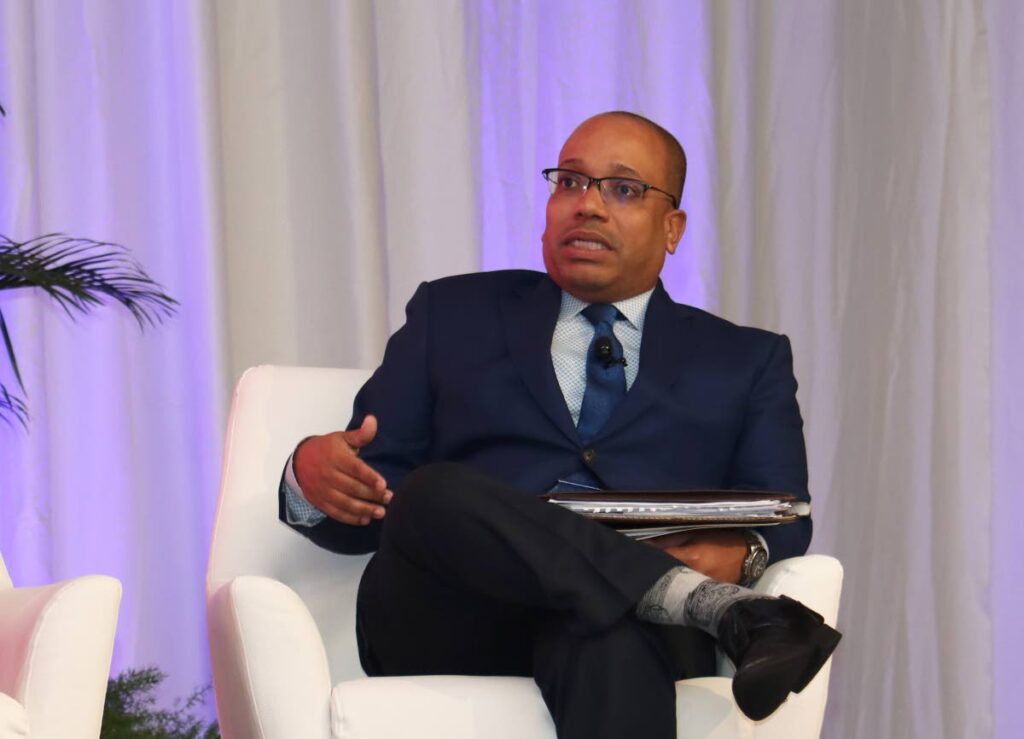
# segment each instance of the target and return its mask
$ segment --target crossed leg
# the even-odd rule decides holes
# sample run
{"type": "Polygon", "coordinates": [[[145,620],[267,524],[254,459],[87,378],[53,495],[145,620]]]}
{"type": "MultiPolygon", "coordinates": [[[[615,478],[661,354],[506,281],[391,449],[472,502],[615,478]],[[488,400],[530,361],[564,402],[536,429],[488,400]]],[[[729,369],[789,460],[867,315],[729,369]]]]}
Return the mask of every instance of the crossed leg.
{"type": "Polygon", "coordinates": [[[674,680],[680,676],[672,654],[656,627],[635,618],[636,601],[663,575],[678,564],[672,557],[460,465],[437,463],[410,473],[396,494],[384,523],[381,544],[361,583],[359,599],[360,640],[365,670],[372,675],[429,674],[494,674],[534,676],[563,739],[640,736],[667,739],[676,735],[674,680]]]}

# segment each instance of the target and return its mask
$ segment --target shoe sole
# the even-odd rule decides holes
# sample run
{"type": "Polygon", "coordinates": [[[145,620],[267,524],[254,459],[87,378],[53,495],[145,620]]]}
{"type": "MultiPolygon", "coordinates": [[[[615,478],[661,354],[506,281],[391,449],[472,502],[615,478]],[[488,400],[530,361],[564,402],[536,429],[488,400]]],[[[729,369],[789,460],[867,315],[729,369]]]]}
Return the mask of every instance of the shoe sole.
{"type": "Polygon", "coordinates": [[[811,681],[817,674],[834,651],[842,637],[841,633],[832,628],[826,624],[821,624],[815,631],[812,637],[812,644],[814,651],[809,664],[793,692],[800,693],[811,681]]]}

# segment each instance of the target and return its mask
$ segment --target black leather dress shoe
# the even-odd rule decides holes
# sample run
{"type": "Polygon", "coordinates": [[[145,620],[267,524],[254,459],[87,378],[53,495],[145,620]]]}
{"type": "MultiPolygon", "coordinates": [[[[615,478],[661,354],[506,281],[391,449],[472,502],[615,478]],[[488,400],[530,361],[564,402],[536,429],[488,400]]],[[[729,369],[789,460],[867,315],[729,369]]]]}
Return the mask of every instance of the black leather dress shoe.
{"type": "Polygon", "coordinates": [[[732,686],[734,698],[745,715],[754,720],[761,720],[773,713],[786,699],[791,691],[799,693],[820,670],[839,642],[841,634],[824,623],[822,617],[796,600],[782,596],[778,598],[755,598],[739,601],[725,612],[718,627],[719,644],[737,667],[732,686]]]}

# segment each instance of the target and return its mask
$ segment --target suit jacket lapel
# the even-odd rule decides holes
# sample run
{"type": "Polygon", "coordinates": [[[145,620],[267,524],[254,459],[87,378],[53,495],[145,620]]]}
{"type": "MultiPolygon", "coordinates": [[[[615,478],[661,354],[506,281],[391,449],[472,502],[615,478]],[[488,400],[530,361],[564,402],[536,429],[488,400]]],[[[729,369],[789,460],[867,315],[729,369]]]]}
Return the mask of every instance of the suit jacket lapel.
{"type": "Polygon", "coordinates": [[[687,361],[696,348],[697,337],[692,328],[693,309],[673,302],[659,281],[649,303],[645,319],[640,354],[640,368],[637,378],[624,399],[597,437],[599,439],[607,434],[613,434],[626,427],[650,407],[661,403],[680,375],[687,361]]]}
{"type": "Polygon", "coordinates": [[[551,359],[551,342],[561,303],[561,289],[545,276],[537,284],[507,295],[502,302],[502,320],[510,356],[517,368],[528,390],[559,431],[578,444],[576,430],[556,377],[551,359]]]}

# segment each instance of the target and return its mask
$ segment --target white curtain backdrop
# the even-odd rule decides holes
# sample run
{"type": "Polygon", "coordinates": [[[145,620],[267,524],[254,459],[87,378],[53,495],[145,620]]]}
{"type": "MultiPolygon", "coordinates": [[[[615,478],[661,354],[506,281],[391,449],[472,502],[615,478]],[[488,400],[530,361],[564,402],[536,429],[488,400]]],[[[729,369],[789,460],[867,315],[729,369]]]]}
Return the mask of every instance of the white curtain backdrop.
{"type": "Polygon", "coordinates": [[[683,202],[691,225],[663,277],[675,298],[792,337],[807,433],[816,526],[812,550],[838,555],[847,572],[825,737],[1016,737],[1012,677],[1023,655],[1018,555],[1024,508],[1013,488],[1024,453],[1021,332],[1024,151],[1016,135],[1024,116],[1023,13],[1013,0],[906,0],[897,3],[472,0],[279,1],[0,0],[0,193],[0,232],[17,239],[57,230],[126,244],[182,304],[178,317],[144,335],[113,307],[72,323],[34,293],[0,295],[0,306],[14,331],[32,414],[30,431],[0,427],[0,547],[15,582],[30,584],[91,571],[112,573],[126,584],[114,668],[157,663],[170,674],[167,693],[180,695],[209,680],[201,594],[228,390],[245,366],[261,363],[373,366],[419,281],[470,270],[541,266],[539,243],[546,192],[538,170],[555,162],[560,144],[582,118],[606,109],[634,109],[675,131],[688,151],[691,169],[683,202]]]}
{"type": "MultiPolygon", "coordinates": [[[[168,691],[180,696],[209,681],[202,588],[227,399],[221,211],[219,203],[219,153],[211,20],[203,4],[0,0],[0,99],[8,114],[0,122],[0,231],[16,240],[56,231],[129,245],[140,262],[182,303],[178,317],[142,335],[127,312],[109,306],[75,322],[35,293],[4,294],[0,299],[22,367],[31,417],[29,430],[0,424],[0,548],[15,584],[29,585],[91,572],[111,573],[125,584],[113,667],[157,665],[169,673],[168,691]]],[[[10,390],[17,388],[4,360],[0,375],[10,390]]]]}

